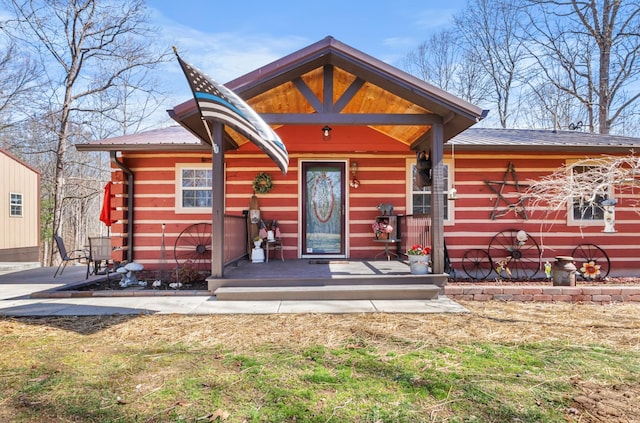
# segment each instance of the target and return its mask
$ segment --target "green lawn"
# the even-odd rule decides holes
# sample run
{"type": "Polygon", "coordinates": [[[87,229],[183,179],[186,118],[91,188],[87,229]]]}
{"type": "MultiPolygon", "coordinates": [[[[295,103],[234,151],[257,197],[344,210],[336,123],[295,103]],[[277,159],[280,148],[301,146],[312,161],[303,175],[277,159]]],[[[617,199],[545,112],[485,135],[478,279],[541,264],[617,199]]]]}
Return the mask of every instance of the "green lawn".
{"type": "Polygon", "coordinates": [[[463,303],[471,314],[428,315],[364,314],[329,315],[131,316],[24,319],[0,318],[0,422],[62,421],[131,422],[539,422],[591,421],[598,411],[582,398],[598,390],[605,405],[607,393],[625,392],[628,404],[618,398],[618,413],[637,419],[632,413],[638,403],[640,364],[640,309],[636,306],[554,305],[487,303],[463,303]]]}

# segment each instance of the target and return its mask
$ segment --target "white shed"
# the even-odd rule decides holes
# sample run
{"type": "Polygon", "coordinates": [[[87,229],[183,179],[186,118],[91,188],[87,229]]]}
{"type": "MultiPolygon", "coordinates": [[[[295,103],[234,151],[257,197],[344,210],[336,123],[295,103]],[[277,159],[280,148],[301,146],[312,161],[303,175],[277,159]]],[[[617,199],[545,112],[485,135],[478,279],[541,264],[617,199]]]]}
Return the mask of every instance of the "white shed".
{"type": "Polygon", "coordinates": [[[17,263],[39,263],[40,259],[39,249],[40,233],[39,219],[40,211],[40,173],[35,169],[11,154],[6,150],[0,148],[0,264],[17,263]]]}

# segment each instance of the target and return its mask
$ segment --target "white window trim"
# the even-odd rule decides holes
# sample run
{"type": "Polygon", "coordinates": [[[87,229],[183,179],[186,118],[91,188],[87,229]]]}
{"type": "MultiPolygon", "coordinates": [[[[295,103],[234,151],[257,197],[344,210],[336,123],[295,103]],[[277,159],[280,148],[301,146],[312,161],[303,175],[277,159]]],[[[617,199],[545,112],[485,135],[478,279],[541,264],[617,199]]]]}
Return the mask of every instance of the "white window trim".
{"type": "Polygon", "coordinates": [[[22,193],[10,192],[9,195],[9,216],[12,217],[24,217],[24,196],[22,193]],[[12,200],[13,195],[14,196],[19,196],[20,200],[20,204],[14,204],[12,200]],[[15,206],[19,206],[20,210],[20,214],[16,214],[12,213],[12,208],[15,206]]]}
{"type": "Polygon", "coordinates": [[[182,183],[182,171],[185,169],[211,169],[212,167],[211,163],[177,163],[175,166],[175,214],[191,214],[212,213],[212,207],[182,207],[182,192],[183,188],[182,183]]]}
{"type": "MultiPolygon", "coordinates": [[[[604,226],[604,219],[575,219],[573,213],[573,202],[567,202],[567,226],[579,227],[604,226]]],[[[583,161],[583,159],[580,160],[576,159],[567,159],[566,162],[567,172],[573,171],[568,167],[579,161],[583,161]]],[[[580,163],[585,166],[589,166],[589,161],[585,161],[584,163],[580,163]]],[[[609,192],[610,197],[614,192],[609,192]]]]}
{"type": "MultiPolygon", "coordinates": [[[[412,166],[415,166],[416,162],[416,158],[407,158],[405,167],[406,171],[406,214],[413,214],[413,200],[412,181],[413,175],[412,170],[412,166]]],[[[454,164],[453,160],[449,158],[443,159],[443,164],[447,166],[447,174],[449,185],[445,189],[442,194],[447,194],[451,188],[455,186],[454,175],[455,173],[453,168],[454,164]]],[[[447,217],[443,222],[445,226],[452,226],[455,222],[455,201],[448,199],[448,203],[447,207],[449,212],[447,217]]]]}

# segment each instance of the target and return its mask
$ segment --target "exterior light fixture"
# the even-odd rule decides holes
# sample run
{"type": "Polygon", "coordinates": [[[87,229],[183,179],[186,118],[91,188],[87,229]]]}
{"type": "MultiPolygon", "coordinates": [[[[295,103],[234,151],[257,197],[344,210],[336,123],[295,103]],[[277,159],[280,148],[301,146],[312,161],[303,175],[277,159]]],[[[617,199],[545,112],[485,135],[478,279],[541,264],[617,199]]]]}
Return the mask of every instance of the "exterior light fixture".
{"type": "MultiPolygon", "coordinates": [[[[448,200],[457,200],[457,190],[455,187],[455,182],[452,182],[452,186],[449,191],[448,194],[448,200]]],[[[455,143],[451,142],[452,162],[452,166],[454,170],[453,172],[455,173],[455,151],[454,144],[455,143]]]]}
{"type": "Polygon", "coordinates": [[[331,139],[330,131],[333,129],[327,125],[326,125],[322,128],[322,132],[323,140],[325,140],[326,141],[331,139]]]}
{"type": "Polygon", "coordinates": [[[353,161],[352,161],[350,165],[350,169],[351,173],[352,176],[350,181],[349,184],[351,188],[358,188],[360,183],[360,182],[356,177],[358,166],[357,162],[353,161]]]}
{"type": "Polygon", "coordinates": [[[357,162],[353,161],[350,165],[350,170],[353,176],[355,176],[356,171],[357,173],[358,166],[357,162]]]}

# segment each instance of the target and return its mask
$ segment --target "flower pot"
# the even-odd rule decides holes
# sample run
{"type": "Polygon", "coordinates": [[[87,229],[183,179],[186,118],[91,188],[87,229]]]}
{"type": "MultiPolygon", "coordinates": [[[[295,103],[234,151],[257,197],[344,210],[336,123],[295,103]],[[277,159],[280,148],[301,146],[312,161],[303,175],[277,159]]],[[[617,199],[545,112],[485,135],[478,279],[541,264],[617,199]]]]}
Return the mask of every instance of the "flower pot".
{"type": "Polygon", "coordinates": [[[428,274],[430,270],[429,267],[430,255],[408,255],[410,270],[411,274],[428,274]]]}
{"type": "Polygon", "coordinates": [[[253,242],[255,243],[254,244],[255,248],[260,248],[262,243],[262,240],[257,240],[253,242]]]}
{"type": "Polygon", "coordinates": [[[252,251],[251,257],[252,263],[264,263],[265,259],[265,253],[263,249],[261,248],[254,248],[252,251]]]}
{"type": "Polygon", "coordinates": [[[381,232],[376,234],[376,239],[389,239],[389,233],[381,232]]]}

